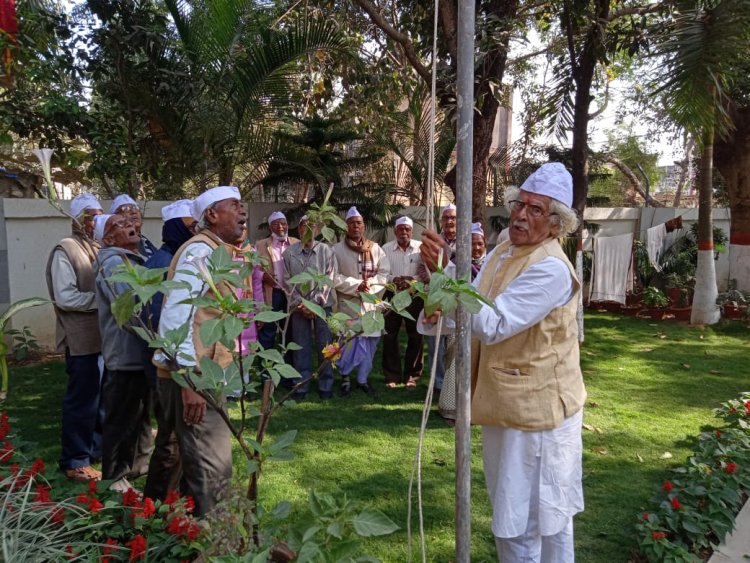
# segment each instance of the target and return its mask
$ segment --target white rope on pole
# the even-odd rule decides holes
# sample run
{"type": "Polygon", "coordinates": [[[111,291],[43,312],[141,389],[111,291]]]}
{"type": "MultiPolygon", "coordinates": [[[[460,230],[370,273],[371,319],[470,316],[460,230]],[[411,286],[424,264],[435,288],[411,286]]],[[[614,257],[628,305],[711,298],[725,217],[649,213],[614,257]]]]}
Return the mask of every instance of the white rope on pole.
{"type": "MultiPolygon", "coordinates": [[[[413,484],[416,473],[417,486],[420,544],[423,563],[427,562],[424,528],[424,520],[422,496],[422,454],[424,437],[432,403],[434,383],[436,375],[437,359],[440,352],[439,340],[441,335],[443,319],[441,315],[437,323],[434,349],[427,392],[423,408],[418,439],[418,447],[410,478],[408,491],[407,528],[408,562],[412,562],[412,544],[411,525],[413,484]]],[[[430,97],[430,116],[428,146],[427,180],[425,204],[426,212],[426,220],[425,225],[427,229],[435,230],[434,217],[435,200],[434,191],[434,183],[436,115],[437,40],[439,16],[439,1],[435,0],[434,7],[431,90],[430,97]]],[[[442,250],[438,256],[438,264],[442,264],[442,250]]]]}

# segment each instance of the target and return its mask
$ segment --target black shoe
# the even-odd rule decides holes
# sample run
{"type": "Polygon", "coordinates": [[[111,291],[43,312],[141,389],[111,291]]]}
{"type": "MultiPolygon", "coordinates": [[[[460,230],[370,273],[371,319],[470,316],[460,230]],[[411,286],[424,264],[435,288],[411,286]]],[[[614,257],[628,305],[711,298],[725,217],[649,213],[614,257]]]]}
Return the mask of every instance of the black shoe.
{"type": "Polygon", "coordinates": [[[350,395],[351,393],[351,384],[348,378],[342,381],[342,382],[339,389],[339,395],[342,397],[346,397],[350,395]]]}
{"type": "Polygon", "coordinates": [[[327,400],[331,399],[333,395],[332,391],[322,391],[318,393],[321,400],[327,400]]]}
{"type": "Polygon", "coordinates": [[[366,383],[357,383],[357,388],[359,389],[369,396],[375,396],[377,393],[376,389],[368,382],[364,382],[366,383]]]}
{"type": "Polygon", "coordinates": [[[307,392],[299,391],[295,391],[295,392],[291,394],[290,398],[296,401],[303,401],[306,397],[307,392]]]}

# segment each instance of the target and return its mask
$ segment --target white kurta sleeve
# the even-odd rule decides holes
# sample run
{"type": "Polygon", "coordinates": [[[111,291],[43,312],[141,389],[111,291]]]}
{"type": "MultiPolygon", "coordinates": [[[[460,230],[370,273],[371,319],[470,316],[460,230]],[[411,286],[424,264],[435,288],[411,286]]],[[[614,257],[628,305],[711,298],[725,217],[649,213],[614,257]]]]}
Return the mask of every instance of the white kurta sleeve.
{"type": "Polygon", "coordinates": [[[51,272],[53,291],[56,306],[63,311],[75,311],[84,312],[97,310],[96,296],[95,292],[81,292],[78,288],[76,282],[76,275],[73,267],[64,251],[57,249],[53,255],[51,266],[51,272]]]}
{"type": "Polygon", "coordinates": [[[188,322],[188,335],[177,350],[180,355],[177,359],[178,364],[184,366],[192,366],[196,364],[193,340],[193,326],[195,311],[195,307],[180,302],[186,299],[200,296],[206,291],[207,285],[196,275],[198,271],[194,264],[186,263],[186,259],[191,255],[208,252],[209,256],[212,251],[207,244],[198,242],[190,245],[183,252],[178,261],[173,281],[188,282],[190,289],[184,288],[170,290],[165,297],[159,325],[159,336],[164,336],[167,331],[180,328],[184,323],[188,322]]]}
{"type": "MultiPolygon", "coordinates": [[[[530,267],[510,283],[503,292],[498,295],[494,301],[494,308],[484,305],[478,314],[473,315],[471,320],[472,336],[478,338],[485,344],[494,344],[511,337],[537,324],[554,309],[562,306],[572,298],[573,290],[573,280],[566,264],[558,258],[548,257],[530,267]]],[[[474,282],[477,287],[481,279],[479,274],[474,282]]],[[[480,274],[493,276],[483,268],[480,274]]]]}

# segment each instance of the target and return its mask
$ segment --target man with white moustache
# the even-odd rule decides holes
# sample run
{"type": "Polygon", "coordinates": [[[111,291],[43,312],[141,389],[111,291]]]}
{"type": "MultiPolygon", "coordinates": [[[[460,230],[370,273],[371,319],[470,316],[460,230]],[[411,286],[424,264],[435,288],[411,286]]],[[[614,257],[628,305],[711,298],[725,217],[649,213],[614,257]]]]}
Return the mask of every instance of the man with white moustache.
{"type": "MultiPolygon", "coordinates": [[[[195,515],[202,516],[209,512],[224,495],[231,480],[232,468],[231,434],[220,413],[198,393],[187,387],[182,387],[172,379],[172,373],[182,368],[194,368],[205,355],[225,369],[234,360],[232,351],[219,343],[209,346],[204,345],[200,337],[200,328],[203,323],[218,318],[218,310],[206,307],[195,307],[182,301],[204,295],[211,290],[200,276],[198,261],[206,259],[218,246],[223,246],[231,257],[235,249],[234,243],[242,237],[248,219],[237,187],[231,186],[219,186],[208,190],[197,197],[192,204],[192,216],[198,223],[199,233],[188,241],[176,252],[171,265],[168,279],[187,283],[189,288],[173,289],[166,294],[159,326],[159,334],[164,337],[168,331],[178,329],[187,322],[189,329],[186,339],[180,344],[177,358],[169,358],[160,350],[155,353],[154,361],[157,365],[159,402],[164,412],[164,422],[158,429],[157,441],[163,443],[172,432],[176,434],[183,473],[184,492],[192,496],[196,501],[195,515]]],[[[223,281],[216,284],[221,298],[238,290],[223,281]]]]}
{"type": "MultiPolygon", "coordinates": [[[[582,471],[582,417],[586,394],[580,367],[576,313],[581,285],[557,238],[574,231],[579,221],[572,208],[572,175],[559,163],[542,164],[519,188],[506,190],[506,205],[510,212],[510,240],[497,246],[487,257],[473,284],[479,292],[493,302],[493,306],[484,305],[471,319],[472,343],[472,388],[471,423],[481,425],[485,478],[493,510],[492,527],[499,558],[504,563],[529,562],[574,562],[573,516],[583,510],[582,471]]],[[[445,243],[435,232],[424,232],[421,249],[423,263],[434,270],[439,249],[446,249],[445,243]]],[[[419,325],[427,333],[437,318],[437,314],[419,325]]],[[[455,273],[455,267],[444,260],[447,274],[455,273]]]]}

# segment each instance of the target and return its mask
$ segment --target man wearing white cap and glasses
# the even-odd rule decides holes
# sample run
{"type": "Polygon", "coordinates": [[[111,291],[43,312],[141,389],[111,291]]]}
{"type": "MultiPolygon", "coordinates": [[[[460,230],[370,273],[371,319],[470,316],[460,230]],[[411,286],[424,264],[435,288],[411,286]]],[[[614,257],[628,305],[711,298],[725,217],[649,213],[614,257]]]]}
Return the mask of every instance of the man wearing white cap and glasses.
{"type": "Polygon", "coordinates": [[[107,371],[107,377],[102,390],[105,413],[102,435],[102,467],[103,479],[115,481],[109,486],[112,490],[124,492],[131,488],[129,480],[146,473],[153,442],[151,427],[151,390],[144,367],[148,345],[130,327],[139,325],[134,322],[119,326],[112,311],[112,305],[118,297],[131,289],[128,283],[109,281],[117,268],[126,263],[142,266],[146,260],[138,252],[140,239],[131,218],[120,215],[98,215],[95,221],[94,237],[103,246],[97,256],[98,271],[96,279],[96,290],[100,331],[102,336],[102,353],[107,371]]]}
{"type": "MultiPolygon", "coordinates": [[[[415,389],[421,376],[423,367],[423,336],[417,331],[416,322],[391,312],[385,315],[385,333],[383,341],[382,365],[387,388],[394,388],[398,385],[405,383],[408,389],[415,389]],[[402,324],[406,326],[407,344],[402,367],[399,339],[399,334],[402,324]]],[[[383,246],[383,250],[388,258],[390,266],[390,280],[399,291],[407,289],[411,281],[416,279],[418,267],[421,263],[419,252],[420,242],[412,239],[413,225],[412,219],[406,216],[401,216],[395,222],[394,232],[397,237],[383,246]]],[[[422,300],[416,297],[407,309],[416,320],[423,307],[422,300]]],[[[390,299],[394,293],[388,292],[384,298],[390,299]]]]}
{"type": "MultiPolygon", "coordinates": [[[[170,362],[160,350],[154,354],[154,361],[157,365],[159,403],[165,413],[156,438],[158,443],[164,443],[173,431],[177,438],[186,492],[196,500],[196,516],[202,516],[212,509],[225,492],[232,479],[231,435],[219,412],[206,403],[200,395],[189,388],[180,387],[171,377],[172,370],[197,365],[201,357],[207,356],[225,369],[233,360],[232,352],[219,343],[209,347],[203,345],[200,336],[200,325],[216,317],[216,311],[210,308],[197,308],[181,302],[186,299],[203,295],[210,290],[198,275],[199,269],[194,259],[208,256],[221,244],[232,257],[235,249],[233,243],[241,238],[247,221],[247,216],[237,188],[232,186],[220,186],[206,191],[195,199],[192,206],[192,216],[197,221],[200,232],[181,247],[174,256],[167,279],[188,283],[190,289],[173,289],[166,294],[158,331],[163,337],[168,331],[179,329],[187,320],[189,328],[188,336],[179,347],[178,357],[170,362]]],[[[220,281],[217,286],[222,296],[237,290],[220,281]]],[[[161,462],[152,456],[151,466],[162,468],[161,462]]]]}
{"type": "MultiPolygon", "coordinates": [[[[350,315],[369,311],[373,309],[373,305],[362,300],[359,294],[366,293],[382,296],[390,274],[390,265],[387,257],[379,245],[365,237],[365,229],[363,217],[355,207],[351,207],[346,214],[347,231],[345,239],[333,247],[338,266],[338,274],[335,278],[335,288],[337,292],[338,310],[350,315]]],[[[371,396],[376,394],[376,390],[368,380],[380,335],[379,332],[356,337],[346,346],[337,366],[344,377],[339,393],[344,396],[351,394],[351,385],[348,375],[356,370],[357,388],[371,396]]]]}
{"type": "Polygon", "coordinates": [[[150,240],[141,233],[142,223],[142,214],[140,208],[135,200],[127,194],[119,194],[112,202],[109,213],[121,215],[127,217],[132,220],[140,239],[139,244],[139,253],[146,258],[150,258],[157,249],[150,240]]]}
{"type": "MultiPolygon", "coordinates": [[[[296,238],[288,236],[288,225],[286,217],[282,211],[275,211],[269,215],[268,221],[271,237],[259,240],[256,244],[256,250],[267,262],[263,279],[265,303],[275,311],[287,312],[287,297],[282,287],[284,275],[284,263],[282,255],[291,245],[300,241],[296,238]]],[[[272,323],[264,323],[258,334],[258,340],[264,349],[275,347],[277,334],[280,327],[284,326],[285,320],[272,323]]],[[[291,364],[291,355],[287,359],[291,364]]]]}
{"type": "MultiPolygon", "coordinates": [[[[484,306],[472,319],[472,423],[482,425],[484,470],[493,511],[492,529],[502,563],[526,561],[574,562],[573,516],[583,510],[582,477],[582,411],[586,396],[579,363],[577,309],[580,284],[557,238],[575,230],[578,220],[572,206],[572,178],[561,163],[545,163],[519,188],[506,191],[506,205],[510,212],[510,240],[493,249],[473,283],[495,306],[484,306]]],[[[421,252],[424,263],[434,269],[437,253],[444,243],[434,232],[423,233],[421,252]]],[[[454,266],[448,265],[445,272],[455,271],[454,266]]],[[[419,325],[426,331],[430,323],[419,325]]]]}
{"type": "Polygon", "coordinates": [[[94,218],[103,212],[98,200],[93,194],[84,193],[71,200],[70,215],[74,218],[71,237],[62,239],[51,252],[46,269],[46,279],[50,297],[54,303],[56,319],[56,337],[57,349],[65,354],[68,384],[62,408],[62,449],[59,468],[72,480],[83,481],[101,478],[101,473],[92,467],[93,460],[101,456],[101,423],[103,416],[100,391],[103,372],[100,353],[101,347],[95,290],[95,263],[99,245],[93,240],[94,218]]]}

